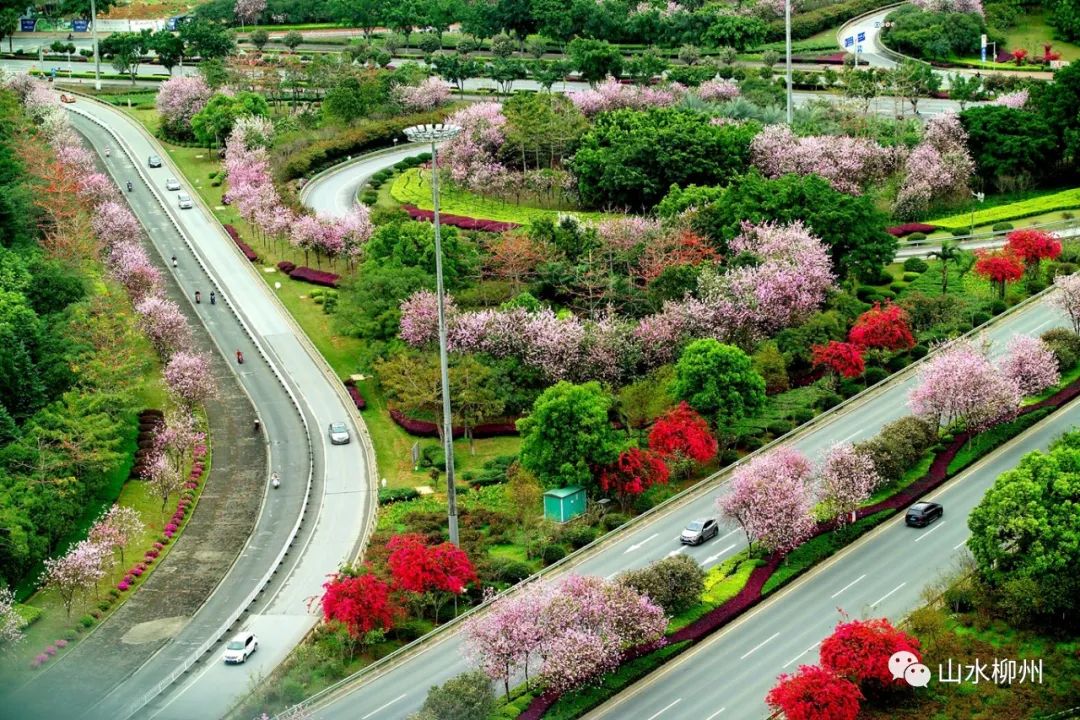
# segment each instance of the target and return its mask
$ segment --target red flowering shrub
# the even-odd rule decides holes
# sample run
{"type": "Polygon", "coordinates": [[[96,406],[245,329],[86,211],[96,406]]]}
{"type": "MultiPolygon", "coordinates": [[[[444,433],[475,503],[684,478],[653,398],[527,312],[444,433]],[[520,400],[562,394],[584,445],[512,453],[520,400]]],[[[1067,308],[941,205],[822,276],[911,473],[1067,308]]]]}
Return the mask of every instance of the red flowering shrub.
{"type": "Polygon", "coordinates": [[[778,678],[778,682],[767,695],[766,701],[772,710],[782,712],[785,720],[855,720],[859,712],[862,696],[858,688],[849,681],[821,667],[804,665],[793,675],[783,674],[778,678]]]}
{"type": "Polygon", "coordinates": [[[707,422],[684,401],[670,410],[656,420],[649,434],[648,441],[649,449],[661,455],[677,455],[692,459],[698,462],[707,462],[715,457],[718,447],[717,441],[711,432],[707,422]]]}
{"type": "Polygon", "coordinates": [[[471,562],[465,552],[451,543],[447,542],[432,546],[427,544],[423,536],[414,533],[392,536],[386,545],[389,552],[387,564],[393,576],[394,586],[398,589],[417,594],[433,591],[460,593],[469,583],[476,582],[477,576],[471,562]]]}
{"type": "Polygon", "coordinates": [[[820,657],[823,667],[859,685],[865,691],[867,681],[882,686],[897,684],[907,686],[903,679],[894,681],[889,664],[890,656],[899,651],[909,651],[921,660],[918,639],[897,629],[885,618],[874,618],[867,620],[857,620],[839,623],[832,634],[821,643],[820,657]]]}
{"type": "Polygon", "coordinates": [[[1019,279],[1023,276],[1024,266],[1020,258],[1007,249],[998,251],[976,250],[977,259],[974,268],[975,273],[988,279],[998,290],[998,298],[1004,300],[1006,284],[1019,279]]]}
{"type": "Polygon", "coordinates": [[[340,276],[336,274],[317,270],[304,266],[299,266],[289,273],[289,277],[293,279],[327,287],[336,288],[340,276]]]}
{"type": "Polygon", "coordinates": [[[907,314],[904,309],[890,302],[883,306],[876,302],[872,309],[863,313],[856,321],[849,334],[849,342],[864,348],[879,348],[891,350],[911,349],[916,343],[909,326],[907,314]]]}
{"type": "MultiPolygon", "coordinates": [[[[479,219],[450,214],[440,213],[440,224],[457,227],[466,230],[472,230],[497,233],[521,227],[516,223],[479,219]]],[[[433,221],[434,212],[430,210],[422,210],[411,204],[401,205],[413,220],[433,221]]]]}
{"type": "MultiPolygon", "coordinates": [[[[412,418],[395,408],[390,408],[389,413],[391,418],[397,425],[413,435],[423,437],[437,437],[438,433],[436,423],[412,418]]],[[[472,431],[472,437],[481,438],[518,435],[516,424],[512,421],[503,423],[485,423],[475,426],[472,431]]],[[[460,438],[464,436],[464,428],[456,425],[453,429],[453,438],[460,438]]]]}
{"type": "Polygon", "coordinates": [[[1011,232],[1007,235],[1006,250],[1022,260],[1028,270],[1032,272],[1036,271],[1042,259],[1055,259],[1061,254],[1062,244],[1053,234],[1031,229],[1022,229],[1011,232]]]}
{"type": "Polygon", "coordinates": [[[825,366],[844,378],[852,378],[860,376],[866,370],[861,348],[853,343],[845,343],[831,340],[828,344],[812,346],[812,361],[815,366],[825,366]]]}
{"type": "Polygon", "coordinates": [[[360,410],[366,409],[366,402],[365,400],[357,388],[353,385],[347,386],[347,391],[357,408],[360,410]]]}
{"type": "Polygon", "coordinates": [[[358,576],[336,575],[323,585],[324,593],[321,602],[325,620],[342,622],[352,638],[359,638],[373,630],[390,630],[402,613],[392,598],[389,585],[374,575],[366,573],[358,576]]]}
{"type": "Polygon", "coordinates": [[[602,491],[615,495],[624,511],[628,509],[632,499],[654,485],[667,483],[670,476],[670,471],[660,454],[651,451],[633,447],[621,452],[615,463],[603,469],[598,480],[602,491]]]}

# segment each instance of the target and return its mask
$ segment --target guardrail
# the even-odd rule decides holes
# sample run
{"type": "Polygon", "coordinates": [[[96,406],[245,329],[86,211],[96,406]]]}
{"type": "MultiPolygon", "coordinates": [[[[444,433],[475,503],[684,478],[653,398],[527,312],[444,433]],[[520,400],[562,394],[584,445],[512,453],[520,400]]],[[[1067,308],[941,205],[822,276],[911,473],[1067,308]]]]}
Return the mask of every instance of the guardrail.
{"type": "MultiPolygon", "coordinates": [[[[139,180],[148,188],[172,226],[188,246],[199,265],[208,276],[252,343],[290,399],[303,425],[308,447],[308,472],[302,507],[285,543],[269,569],[252,591],[207,640],[172,672],[137,700],[121,711],[118,720],[127,720],[152,701],[185,673],[229,633],[232,627],[264,591],[277,572],[295,541],[308,510],[314,471],[314,459],[309,426],[297,398],[274,363],[258,341],[241,313],[232,303],[229,294],[224,293],[193,244],[188,234],[176,220],[154,186],[147,179],[141,164],[135,158],[130,148],[113,129],[92,115],[78,108],[65,106],[70,112],[74,112],[101,127],[116,143],[119,150],[124,153],[137,169],[139,180]]],[[[95,98],[79,92],[81,97],[98,102],[95,98]]],[[[238,254],[234,242],[229,243],[238,254]]]]}
{"type": "Polygon", "coordinates": [[[299,708],[312,709],[331,701],[340,693],[350,691],[349,687],[386,673],[434,641],[459,628],[462,623],[483,611],[500,598],[513,596],[525,588],[579,564],[620,541],[643,525],[675,510],[709,492],[713,492],[723,479],[743,464],[807,434],[812,430],[834,420],[841,411],[869,401],[887,387],[916,373],[945,348],[963,340],[977,336],[1005,318],[1032,307],[1055,290],[1051,286],[947,343],[922,358],[817,416],[809,421],[742,458],[738,462],[721,469],[589,544],[506,590],[364,668],[332,685],[277,716],[277,720],[284,720],[299,708]]]}

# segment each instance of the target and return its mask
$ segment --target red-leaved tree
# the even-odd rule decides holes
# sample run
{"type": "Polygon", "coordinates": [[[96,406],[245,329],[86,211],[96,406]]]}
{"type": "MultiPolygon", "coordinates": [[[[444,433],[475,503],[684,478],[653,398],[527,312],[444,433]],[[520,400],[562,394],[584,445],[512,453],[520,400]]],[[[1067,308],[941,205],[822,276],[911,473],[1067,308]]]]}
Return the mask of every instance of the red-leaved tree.
{"type": "Polygon", "coordinates": [[[836,341],[831,341],[826,344],[812,345],[812,361],[815,366],[824,366],[846,379],[857,377],[865,371],[865,364],[862,353],[862,348],[855,344],[836,341]]]}
{"type": "Polygon", "coordinates": [[[900,350],[909,349],[916,344],[909,325],[907,313],[900,306],[890,303],[883,306],[879,303],[875,303],[873,308],[863,313],[856,321],[849,333],[849,342],[864,348],[877,348],[889,350],[900,350]]]}
{"type": "Polygon", "coordinates": [[[874,618],[867,620],[840,621],[830,636],[821,643],[820,660],[823,667],[832,672],[857,684],[864,692],[870,687],[883,687],[898,683],[906,685],[903,679],[894,681],[889,664],[890,656],[899,651],[909,651],[921,660],[918,639],[897,629],[885,618],[874,618]]]}
{"type": "Polygon", "coordinates": [[[1053,234],[1033,229],[1020,229],[1008,234],[1007,239],[1006,250],[1023,260],[1028,273],[1033,274],[1037,273],[1040,263],[1044,259],[1054,260],[1061,254],[1062,248],[1061,243],[1053,234]]]}
{"type": "Polygon", "coordinates": [[[1006,283],[1021,279],[1024,272],[1024,265],[1021,259],[1007,249],[999,251],[976,251],[977,259],[973,270],[979,275],[989,280],[997,289],[999,299],[1003,300],[1005,295],[1006,283]]]}
{"type": "Polygon", "coordinates": [[[772,710],[782,712],[785,720],[855,720],[859,712],[862,695],[853,683],[821,667],[802,665],[794,675],[785,674],[780,676],[777,684],[768,693],[766,701],[772,710]]]}
{"type": "Polygon", "coordinates": [[[336,574],[323,585],[324,593],[321,602],[324,618],[328,622],[336,621],[342,623],[354,640],[361,640],[370,632],[377,630],[385,631],[392,629],[401,612],[392,597],[390,586],[386,582],[369,572],[360,575],[336,574]]]}
{"type": "Polygon", "coordinates": [[[667,483],[671,473],[661,455],[655,452],[632,447],[620,453],[615,463],[602,470],[599,479],[601,490],[614,494],[624,511],[628,510],[632,499],[654,485],[667,483]]]}
{"type": "Polygon", "coordinates": [[[717,440],[710,431],[708,423],[684,401],[659,417],[653,425],[648,438],[648,446],[653,451],[667,457],[685,458],[702,463],[707,462],[715,457],[718,447],[717,440]]]}
{"type": "Polygon", "coordinates": [[[477,581],[475,569],[464,551],[448,542],[429,547],[419,533],[392,536],[386,545],[389,552],[387,564],[391,572],[395,589],[412,594],[414,602],[421,606],[431,605],[437,623],[440,610],[447,600],[460,594],[468,584],[477,581]]]}

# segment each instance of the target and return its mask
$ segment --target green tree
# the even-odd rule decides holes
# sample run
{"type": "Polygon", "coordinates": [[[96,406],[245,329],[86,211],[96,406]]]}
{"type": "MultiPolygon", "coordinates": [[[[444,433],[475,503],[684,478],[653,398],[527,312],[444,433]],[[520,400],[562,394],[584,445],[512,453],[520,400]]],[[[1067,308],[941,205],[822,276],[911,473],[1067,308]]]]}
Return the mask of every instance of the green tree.
{"type": "Polygon", "coordinates": [[[710,339],[701,339],[691,343],[685,348],[676,364],[672,389],[676,399],[684,400],[700,413],[712,419],[718,429],[725,432],[729,430],[732,423],[760,409],[765,401],[765,382],[753,368],[750,358],[741,349],[710,339]]]}
{"type": "MultiPolygon", "coordinates": [[[[384,261],[407,267],[417,267],[434,277],[436,264],[433,226],[427,223],[399,221],[379,226],[365,247],[366,258],[371,261],[384,261]]],[[[441,240],[443,255],[443,275],[448,288],[458,287],[474,272],[478,259],[477,251],[473,243],[451,227],[442,227],[441,240]]]]}
{"type": "Polygon", "coordinates": [[[1080,0],[1055,0],[1050,6],[1052,10],[1050,17],[1050,21],[1062,39],[1074,42],[1080,40],[1080,0]]]}
{"type": "Polygon", "coordinates": [[[701,597],[705,590],[705,572],[696,560],[686,555],[673,555],[653,562],[640,569],[623,572],[616,577],[616,582],[634,589],[639,593],[647,596],[664,610],[667,615],[674,616],[686,611],[701,602],[701,597]]]}
{"type": "Polygon", "coordinates": [[[197,19],[192,21],[181,24],[179,30],[179,36],[185,44],[185,56],[190,57],[197,57],[204,61],[228,57],[236,50],[231,30],[224,26],[213,22],[197,19]]]}
{"type": "Polygon", "coordinates": [[[476,670],[463,673],[453,677],[440,686],[431,686],[422,708],[409,720],[487,720],[493,714],[496,707],[496,698],[489,678],[481,671],[476,670]]]}
{"type": "Polygon", "coordinates": [[[714,16],[711,23],[703,35],[703,39],[709,46],[718,47],[730,47],[740,51],[759,45],[764,41],[768,29],[764,22],[758,18],[736,15],[719,14],[714,16]]]}
{"type": "Polygon", "coordinates": [[[643,53],[631,57],[626,64],[626,71],[635,82],[644,84],[656,77],[662,76],[670,68],[670,61],[660,56],[655,47],[649,47],[643,53]]]}
{"type": "Polygon", "coordinates": [[[954,264],[959,268],[963,266],[965,256],[970,254],[958,247],[954,241],[950,240],[943,240],[939,248],[928,253],[928,257],[935,258],[939,260],[941,264],[940,268],[941,276],[941,292],[943,295],[947,292],[948,282],[948,265],[950,262],[954,264]]]}
{"type": "Polygon", "coordinates": [[[375,356],[385,347],[385,343],[395,339],[400,329],[400,303],[419,289],[433,289],[435,285],[434,275],[418,267],[404,267],[399,264],[380,261],[368,261],[363,264],[354,278],[346,282],[339,292],[339,299],[334,319],[339,328],[350,335],[364,339],[369,353],[368,359],[375,356]]]}
{"type": "Polygon", "coordinates": [[[976,559],[981,574],[991,585],[1007,593],[1015,587],[1027,588],[1027,603],[1033,617],[1053,618],[1056,624],[1062,617],[1075,619],[1080,599],[1080,578],[1074,570],[1080,565],[1080,474],[1080,433],[1069,433],[1053,444],[1048,452],[1033,452],[1023,457],[1017,467],[1000,475],[968,518],[971,535],[968,545],[976,559]]]}
{"type": "Polygon", "coordinates": [[[166,30],[160,30],[151,35],[149,46],[157,55],[158,62],[172,75],[172,68],[182,64],[185,52],[184,41],[176,34],[166,30]]]}
{"type": "Polygon", "coordinates": [[[673,184],[713,185],[725,182],[732,176],[745,171],[749,161],[750,142],[760,127],[754,122],[737,125],[713,125],[706,114],[672,108],[660,108],[647,111],[621,110],[602,114],[594,122],[592,129],[583,136],[572,165],[578,179],[578,190],[583,202],[591,207],[650,208],[660,200],[673,184]]]}
{"type": "Polygon", "coordinates": [[[589,126],[578,108],[564,96],[547,94],[519,94],[508,99],[503,106],[503,113],[506,118],[504,133],[506,138],[505,147],[509,156],[520,161],[522,170],[556,167],[567,155],[571,154],[579,139],[589,126]]]}
{"type": "Polygon", "coordinates": [[[266,99],[260,94],[248,92],[239,92],[234,95],[215,94],[201,111],[192,117],[191,124],[195,137],[210,149],[215,143],[220,147],[231,131],[236,119],[243,116],[250,115],[265,117],[270,113],[266,99]]]}
{"type": "Polygon", "coordinates": [[[260,52],[262,52],[265,46],[269,41],[269,34],[266,30],[260,29],[252,31],[249,35],[249,39],[252,45],[260,52]]]}
{"type": "Polygon", "coordinates": [[[304,37],[300,32],[293,30],[286,33],[283,37],[281,41],[291,52],[295,52],[296,48],[304,42],[304,37]]]}
{"type": "Polygon", "coordinates": [[[973,75],[964,75],[957,73],[949,76],[949,97],[960,104],[961,111],[963,111],[967,103],[981,99],[983,93],[982,88],[982,79],[973,75]]]}
{"type": "Polygon", "coordinates": [[[621,448],[621,443],[608,417],[613,400],[596,381],[578,385],[561,381],[543,392],[534,404],[531,413],[517,422],[522,438],[520,462],[528,470],[534,473],[545,486],[550,488],[576,485],[593,487],[594,469],[614,462],[621,448]]]}
{"type": "Polygon", "coordinates": [[[440,372],[437,355],[433,353],[422,353],[411,351],[393,353],[390,357],[376,362],[374,368],[380,386],[398,408],[408,414],[421,414],[433,417],[438,428],[439,438],[443,438],[445,429],[442,423],[442,409],[440,372]]]}
{"type": "Polygon", "coordinates": [[[871,101],[881,94],[881,81],[877,72],[873,70],[861,70],[846,68],[842,76],[844,95],[849,98],[861,101],[863,114],[868,113],[871,101]]]}
{"type": "Polygon", "coordinates": [[[1045,119],[1056,137],[1062,150],[1064,164],[1073,168],[1080,164],[1080,63],[1075,62],[1056,71],[1053,82],[1035,84],[1031,89],[1030,109],[1045,119]]]}
{"type": "Polygon", "coordinates": [[[563,80],[570,71],[570,66],[569,62],[562,60],[554,60],[552,61],[536,61],[530,64],[530,72],[533,79],[547,91],[550,92],[554,84],[563,80]]]}
{"type": "Polygon", "coordinates": [[[617,77],[621,74],[623,63],[623,57],[621,51],[616,47],[605,41],[600,40],[577,38],[570,42],[567,48],[567,52],[574,67],[580,74],[582,79],[590,84],[594,84],[603,80],[609,75],[617,77]]]}
{"type": "Polygon", "coordinates": [[[500,92],[504,95],[509,95],[516,80],[523,79],[527,76],[527,69],[524,61],[518,58],[496,58],[494,62],[487,65],[486,72],[497,84],[500,92]]]}
{"type": "Polygon", "coordinates": [[[897,240],[883,229],[888,225],[888,217],[876,207],[871,197],[847,195],[832,188],[827,181],[815,175],[801,176],[792,174],[769,180],[753,170],[734,179],[724,188],[673,190],[660,206],[663,214],[679,213],[699,200],[699,210],[692,221],[696,229],[712,239],[721,252],[726,252],[728,242],[739,234],[743,222],[759,223],[766,221],[786,222],[803,221],[827,246],[838,274],[842,277],[875,271],[893,260],[897,240]]]}
{"type": "Polygon", "coordinates": [[[479,77],[483,71],[483,65],[475,59],[459,53],[450,53],[440,52],[432,56],[432,65],[438,75],[448,82],[454,83],[461,95],[464,91],[464,81],[473,77],[479,77]]]}
{"type": "Polygon", "coordinates": [[[100,52],[111,57],[111,63],[118,73],[129,75],[131,81],[134,86],[139,65],[143,57],[150,48],[151,31],[145,30],[141,32],[118,32],[101,39],[99,44],[100,52]]]}
{"type": "Polygon", "coordinates": [[[476,426],[484,421],[496,418],[503,412],[506,405],[498,379],[491,369],[472,356],[468,355],[456,360],[450,371],[450,382],[453,414],[452,419],[454,424],[463,427],[471,452],[475,454],[473,430],[476,426]]]}
{"type": "Polygon", "coordinates": [[[1059,150],[1048,121],[1037,113],[1000,106],[980,106],[969,108],[961,113],[960,118],[968,135],[968,147],[976,164],[976,171],[986,184],[995,184],[1000,190],[1012,189],[1018,182],[1021,188],[1033,181],[1037,182],[1050,174],[1056,165],[1059,150]]]}
{"type": "Polygon", "coordinates": [[[331,0],[330,8],[335,19],[349,27],[360,28],[366,39],[370,42],[372,34],[377,27],[386,22],[387,12],[389,5],[388,0],[331,0]]]}
{"type": "Polygon", "coordinates": [[[13,8],[5,8],[0,11],[0,39],[6,36],[9,42],[9,52],[12,52],[12,44],[13,34],[19,29],[20,23],[20,10],[13,8]]]}
{"type": "Polygon", "coordinates": [[[905,60],[893,72],[892,78],[895,91],[910,102],[914,113],[918,114],[918,103],[921,98],[929,96],[938,91],[941,86],[941,76],[934,72],[931,66],[927,63],[914,60],[905,60]]]}
{"type": "Polygon", "coordinates": [[[340,77],[337,81],[327,92],[322,104],[322,111],[327,118],[347,123],[366,116],[385,99],[385,95],[377,81],[355,73],[347,73],[340,77]]]}

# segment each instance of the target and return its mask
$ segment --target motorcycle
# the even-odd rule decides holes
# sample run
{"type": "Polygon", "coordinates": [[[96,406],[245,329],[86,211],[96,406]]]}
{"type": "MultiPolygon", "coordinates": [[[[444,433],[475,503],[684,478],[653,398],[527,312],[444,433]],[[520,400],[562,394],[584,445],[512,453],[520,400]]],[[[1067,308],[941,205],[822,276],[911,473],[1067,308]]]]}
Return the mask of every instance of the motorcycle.
{"type": "Polygon", "coordinates": [[[127,190],[129,192],[133,192],[134,187],[132,182],[128,181],[126,184],[127,190]]]}

